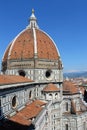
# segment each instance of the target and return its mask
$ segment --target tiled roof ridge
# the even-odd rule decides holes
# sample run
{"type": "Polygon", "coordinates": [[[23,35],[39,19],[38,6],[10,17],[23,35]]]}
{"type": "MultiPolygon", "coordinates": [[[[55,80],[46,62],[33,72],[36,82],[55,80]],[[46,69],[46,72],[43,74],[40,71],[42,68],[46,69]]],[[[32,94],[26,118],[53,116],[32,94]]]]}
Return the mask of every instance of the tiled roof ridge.
{"type": "Polygon", "coordinates": [[[68,82],[67,80],[63,82],[63,92],[69,92],[67,93],[72,94],[79,93],[78,86],[76,86],[73,82],[69,81],[68,82]]]}
{"type": "Polygon", "coordinates": [[[46,105],[46,102],[41,100],[37,100],[37,99],[31,102],[31,103],[26,105],[25,108],[24,108],[16,113],[17,114],[9,118],[9,120],[20,123],[21,125],[21,123],[24,124],[29,125],[31,121],[32,124],[32,119],[37,117],[38,114],[42,111],[43,107],[43,105],[46,105]]]}
{"type": "Polygon", "coordinates": [[[8,84],[21,83],[30,82],[34,82],[32,80],[25,77],[24,77],[17,75],[0,75],[0,84],[8,84]]]}
{"type": "Polygon", "coordinates": [[[54,84],[50,83],[46,86],[45,87],[43,90],[44,92],[55,91],[60,91],[60,89],[54,84]]]}

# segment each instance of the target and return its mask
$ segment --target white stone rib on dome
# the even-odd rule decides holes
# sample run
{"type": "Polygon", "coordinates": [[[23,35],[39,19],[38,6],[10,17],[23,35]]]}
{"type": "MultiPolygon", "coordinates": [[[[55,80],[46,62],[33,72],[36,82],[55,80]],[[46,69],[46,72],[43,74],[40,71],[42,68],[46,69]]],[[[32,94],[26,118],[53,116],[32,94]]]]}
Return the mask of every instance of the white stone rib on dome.
{"type": "Polygon", "coordinates": [[[8,55],[8,59],[10,59],[12,49],[15,43],[15,42],[17,39],[26,29],[25,29],[21,31],[14,39],[10,48],[8,55]]]}
{"type": "Polygon", "coordinates": [[[36,33],[35,28],[33,28],[33,32],[34,42],[34,54],[37,54],[37,46],[36,33]]]}
{"type": "MultiPolygon", "coordinates": [[[[27,27],[26,29],[25,29],[18,34],[10,44],[12,43],[12,44],[9,51],[8,55],[8,59],[10,59],[11,54],[13,46],[14,46],[15,42],[20,35],[28,29],[27,27]]],[[[31,28],[33,29],[33,36],[34,40],[33,38],[34,42],[34,54],[37,54],[37,46],[36,33],[35,28],[31,28]]],[[[6,51],[8,49],[7,47],[6,51]]],[[[3,57],[4,59],[4,56],[3,57]]]]}
{"type": "Polygon", "coordinates": [[[3,55],[2,60],[2,62],[8,49],[11,44],[12,44],[13,40],[9,43],[9,44],[5,51],[3,55]]]}

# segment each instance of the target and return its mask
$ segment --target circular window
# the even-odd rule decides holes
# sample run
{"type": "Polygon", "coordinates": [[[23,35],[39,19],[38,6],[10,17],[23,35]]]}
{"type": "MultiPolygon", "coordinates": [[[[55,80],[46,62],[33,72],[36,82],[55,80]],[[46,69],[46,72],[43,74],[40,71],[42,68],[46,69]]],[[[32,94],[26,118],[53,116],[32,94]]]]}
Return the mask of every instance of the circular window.
{"type": "Polygon", "coordinates": [[[52,70],[47,70],[45,74],[46,78],[49,79],[52,77],[52,70]]]}
{"type": "Polygon", "coordinates": [[[26,74],[25,71],[21,70],[19,70],[19,75],[25,77],[26,74]]]}
{"type": "Polygon", "coordinates": [[[50,71],[47,71],[46,73],[46,77],[49,78],[51,75],[50,71]]]}
{"type": "Polygon", "coordinates": [[[15,108],[16,108],[17,104],[17,97],[15,95],[12,99],[12,107],[15,108]]]}

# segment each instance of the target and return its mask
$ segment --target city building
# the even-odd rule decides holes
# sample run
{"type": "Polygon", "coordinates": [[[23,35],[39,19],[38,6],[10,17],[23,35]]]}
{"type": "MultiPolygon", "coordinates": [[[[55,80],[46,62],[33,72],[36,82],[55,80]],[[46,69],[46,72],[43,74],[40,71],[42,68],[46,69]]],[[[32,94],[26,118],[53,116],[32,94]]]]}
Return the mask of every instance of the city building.
{"type": "Polygon", "coordinates": [[[34,10],[32,10],[32,13],[29,20],[30,20],[29,25],[21,32],[14,38],[7,48],[4,54],[2,61],[2,73],[0,76],[0,129],[2,130],[6,129],[7,130],[13,130],[17,129],[26,130],[87,130],[87,108],[84,103],[80,92],[77,86],[73,83],[69,81],[63,81],[63,67],[59,51],[55,43],[51,37],[45,32],[40,29],[37,23],[37,19],[34,14],[34,10]]]}

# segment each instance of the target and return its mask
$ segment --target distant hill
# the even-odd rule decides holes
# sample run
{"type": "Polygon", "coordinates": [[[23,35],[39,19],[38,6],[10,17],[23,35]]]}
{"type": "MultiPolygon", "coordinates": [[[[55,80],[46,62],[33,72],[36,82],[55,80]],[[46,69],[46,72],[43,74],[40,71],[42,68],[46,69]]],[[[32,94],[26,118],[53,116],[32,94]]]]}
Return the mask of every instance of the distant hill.
{"type": "Polygon", "coordinates": [[[87,78],[87,71],[82,71],[84,72],[76,72],[64,73],[64,77],[75,78],[83,77],[87,78]]]}

